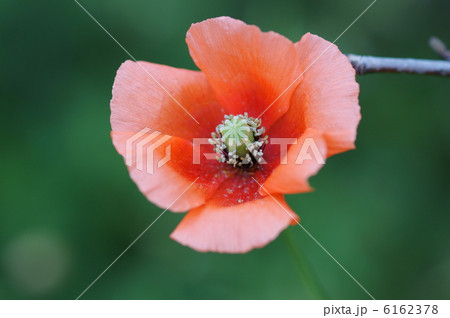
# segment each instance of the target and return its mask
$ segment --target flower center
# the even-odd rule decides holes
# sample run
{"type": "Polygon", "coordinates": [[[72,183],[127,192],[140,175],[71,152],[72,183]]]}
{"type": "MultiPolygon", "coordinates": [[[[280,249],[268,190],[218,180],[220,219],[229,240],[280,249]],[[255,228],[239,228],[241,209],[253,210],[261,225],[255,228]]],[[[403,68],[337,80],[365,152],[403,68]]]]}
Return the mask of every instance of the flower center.
{"type": "Polygon", "coordinates": [[[216,132],[212,132],[212,138],[208,140],[214,147],[215,152],[218,154],[217,158],[219,162],[227,163],[234,166],[245,167],[251,167],[253,164],[262,162],[263,150],[268,141],[268,136],[262,137],[265,131],[264,127],[261,127],[261,120],[250,117],[249,118],[247,112],[243,115],[226,115],[224,120],[216,128],[216,132]]]}

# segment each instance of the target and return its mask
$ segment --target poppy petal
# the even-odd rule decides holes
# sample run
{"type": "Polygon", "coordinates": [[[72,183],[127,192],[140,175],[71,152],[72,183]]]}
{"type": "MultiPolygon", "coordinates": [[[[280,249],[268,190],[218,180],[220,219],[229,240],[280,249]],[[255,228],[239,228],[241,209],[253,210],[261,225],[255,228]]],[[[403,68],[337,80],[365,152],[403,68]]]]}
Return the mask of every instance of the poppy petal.
{"type": "Polygon", "coordinates": [[[359,86],[355,78],[355,71],[347,57],[341,53],[337,46],[318,36],[307,33],[295,45],[297,49],[301,66],[304,71],[302,82],[296,90],[294,94],[291,107],[298,110],[303,117],[305,128],[311,128],[323,131],[328,150],[328,157],[354,148],[358,124],[361,118],[358,99],[359,91],[359,86]]]}
{"type": "MultiPolygon", "coordinates": [[[[139,189],[147,198],[147,199],[163,209],[167,208],[174,212],[184,212],[190,209],[201,205],[205,203],[217,186],[213,184],[202,182],[197,182],[193,183],[196,178],[192,175],[187,175],[180,173],[180,169],[183,169],[184,164],[180,164],[181,168],[177,170],[177,166],[174,162],[184,161],[184,158],[179,158],[176,151],[171,153],[171,157],[169,162],[158,168],[158,164],[165,156],[165,147],[161,146],[153,152],[153,170],[149,174],[148,164],[149,162],[146,153],[147,147],[141,146],[145,150],[141,153],[143,164],[142,168],[138,167],[136,145],[132,151],[131,156],[132,162],[127,164],[131,178],[137,185],[139,189]]],[[[135,135],[135,133],[119,132],[112,131],[112,139],[117,151],[125,158],[127,157],[126,148],[127,141],[135,135]]],[[[171,144],[171,149],[192,147],[189,142],[184,139],[173,136],[171,141],[166,143],[165,146],[171,144]]]]}
{"type": "Polygon", "coordinates": [[[182,244],[201,252],[240,253],[245,253],[255,248],[259,248],[264,246],[276,238],[282,230],[286,228],[292,222],[294,218],[298,220],[298,216],[292,211],[286,203],[283,196],[278,194],[271,197],[267,196],[261,199],[229,207],[219,206],[210,203],[189,211],[171,235],[171,238],[182,244]]]}
{"type": "Polygon", "coordinates": [[[216,99],[213,91],[207,81],[205,76],[201,72],[175,68],[146,62],[138,62],[126,61],[120,67],[115,78],[111,103],[111,126],[114,131],[131,132],[138,132],[147,127],[168,135],[189,139],[196,137],[208,137],[222,119],[225,113],[223,109],[216,99]]]}
{"type": "Polygon", "coordinates": [[[297,139],[297,143],[291,146],[278,165],[264,184],[260,191],[263,196],[268,193],[280,193],[291,194],[295,193],[308,192],[312,190],[309,184],[308,179],[317,173],[325,162],[327,152],[326,143],[322,133],[313,129],[307,129],[303,135],[297,139]]]}
{"type": "Polygon", "coordinates": [[[226,17],[220,17],[193,24],[187,33],[186,40],[192,57],[194,61],[207,77],[216,94],[218,99],[230,114],[242,114],[246,112],[253,117],[258,117],[264,112],[261,118],[264,126],[268,128],[273,122],[287,111],[292,92],[301,81],[299,64],[296,50],[294,44],[289,40],[281,35],[274,32],[262,32],[258,27],[248,25],[241,21],[226,17]],[[273,103],[271,107],[265,112],[265,110],[273,103]]]}
{"type": "MultiPolygon", "coordinates": [[[[221,121],[224,113],[204,75],[199,72],[184,70],[150,63],[126,61],[119,69],[114,84],[111,105],[111,122],[113,143],[119,153],[127,159],[127,143],[146,128],[149,132],[135,140],[128,154],[130,175],[141,191],[150,201],[161,207],[177,212],[183,212],[203,204],[217,185],[204,179],[216,172],[217,161],[209,160],[207,165],[200,164],[194,167],[192,160],[193,149],[191,137],[208,137],[215,128],[216,123],[221,121]],[[161,167],[154,167],[152,173],[148,173],[148,167],[136,167],[138,144],[154,132],[161,135],[140,145],[142,163],[148,164],[145,150],[162,136],[171,138],[164,146],[172,145],[172,154],[169,162],[161,167]],[[201,125],[196,123],[173,98],[177,100],[190,114],[202,121],[201,125]],[[185,192],[180,198],[176,200],[198,176],[202,177],[185,192]],[[208,169],[209,174],[201,172],[208,169]]],[[[161,146],[153,152],[155,166],[165,155],[165,147],[161,146]]]]}

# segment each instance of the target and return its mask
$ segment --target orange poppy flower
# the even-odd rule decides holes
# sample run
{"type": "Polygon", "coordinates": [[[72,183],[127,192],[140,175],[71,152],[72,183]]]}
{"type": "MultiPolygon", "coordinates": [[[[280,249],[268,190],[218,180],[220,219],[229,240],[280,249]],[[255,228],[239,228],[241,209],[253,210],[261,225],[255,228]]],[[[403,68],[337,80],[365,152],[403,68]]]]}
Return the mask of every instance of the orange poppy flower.
{"type": "MultiPolygon", "coordinates": [[[[241,253],[264,246],[271,241],[297,217],[284,201],[284,194],[311,191],[307,178],[317,173],[322,165],[315,160],[306,160],[301,164],[295,164],[295,158],[306,138],[312,138],[324,158],[353,148],[361,112],[358,103],[359,86],[355,80],[355,72],[348,60],[335,45],[315,35],[306,34],[295,44],[275,32],[261,32],[259,28],[228,17],[220,17],[193,24],[186,38],[191,56],[201,71],[193,71],[145,62],[126,61],[119,69],[114,83],[111,110],[112,139],[117,151],[125,158],[127,140],[146,127],[172,137],[166,143],[171,148],[171,159],[151,174],[129,166],[130,175],[142,193],[152,202],[162,208],[168,208],[175,213],[189,211],[171,235],[171,238],[198,251],[210,251],[230,253],[241,253]],[[231,133],[236,133],[254,146],[266,163],[259,162],[251,149],[231,149],[227,137],[231,133]],[[200,146],[200,163],[195,162],[194,138],[211,138],[211,132],[215,132],[211,141],[213,145],[200,146]],[[287,153],[282,153],[280,145],[265,141],[269,138],[296,138],[297,143],[289,146],[287,153]],[[202,154],[213,152],[213,147],[218,154],[219,161],[207,159],[202,154]],[[282,210],[280,203],[289,214],[282,210]]],[[[165,147],[158,147],[153,154],[159,159],[165,156],[165,147]]]]}

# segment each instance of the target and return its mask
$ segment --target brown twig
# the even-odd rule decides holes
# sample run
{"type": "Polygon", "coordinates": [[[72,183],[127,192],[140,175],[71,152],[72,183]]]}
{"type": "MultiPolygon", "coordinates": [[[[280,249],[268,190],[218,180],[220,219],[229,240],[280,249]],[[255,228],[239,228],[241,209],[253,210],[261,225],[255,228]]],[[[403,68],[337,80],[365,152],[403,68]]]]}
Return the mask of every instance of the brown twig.
{"type": "Polygon", "coordinates": [[[436,75],[441,76],[450,76],[450,61],[432,60],[405,58],[392,58],[368,56],[363,56],[351,54],[346,55],[355,69],[357,74],[361,75],[369,73],[386,72],[420,74],[436,75]]]}

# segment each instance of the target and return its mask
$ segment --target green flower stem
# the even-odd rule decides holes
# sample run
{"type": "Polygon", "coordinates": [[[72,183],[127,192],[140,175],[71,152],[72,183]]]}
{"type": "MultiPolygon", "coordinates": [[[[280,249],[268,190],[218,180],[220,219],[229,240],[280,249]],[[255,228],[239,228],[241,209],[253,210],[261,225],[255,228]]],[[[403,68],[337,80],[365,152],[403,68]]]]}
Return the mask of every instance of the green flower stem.
{"type": "Polygon", "coordinates": [[[302,250],[300,244],[296,244],[292,236],[290,227],[282,233],[282,235],[287,247],[291,253],[291,255],[297,266],[296,267],[298,268],[301,280],[307,288],[309,294],[312,299],[329,299],[325,292],[314,271],[309,263],[305,254],[302,250]]]}

